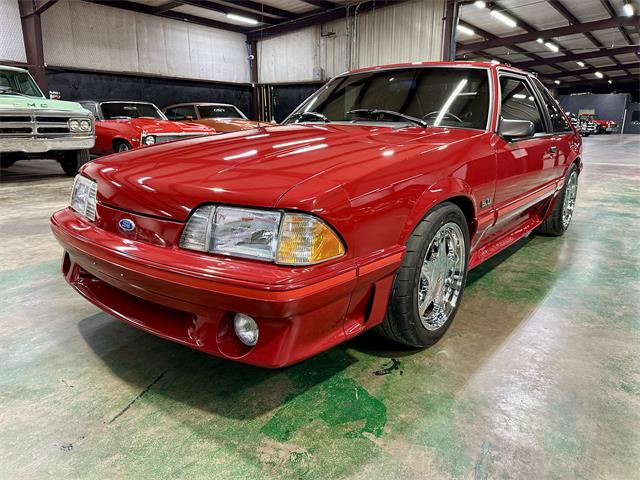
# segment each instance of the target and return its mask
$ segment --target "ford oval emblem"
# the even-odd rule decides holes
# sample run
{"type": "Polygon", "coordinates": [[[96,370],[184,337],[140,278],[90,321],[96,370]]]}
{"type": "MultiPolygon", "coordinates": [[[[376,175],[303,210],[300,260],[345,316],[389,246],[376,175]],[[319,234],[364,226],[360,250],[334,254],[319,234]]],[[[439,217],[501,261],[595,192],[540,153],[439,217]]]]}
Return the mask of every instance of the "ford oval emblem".
{"type": "Polygon", "coordinates": [[[126,218],[122,218],[124,219],[119,220],[118,225],[121,230],[125,232],[132,232],[136,227],[135,223],[131,220],[126,218]]]}

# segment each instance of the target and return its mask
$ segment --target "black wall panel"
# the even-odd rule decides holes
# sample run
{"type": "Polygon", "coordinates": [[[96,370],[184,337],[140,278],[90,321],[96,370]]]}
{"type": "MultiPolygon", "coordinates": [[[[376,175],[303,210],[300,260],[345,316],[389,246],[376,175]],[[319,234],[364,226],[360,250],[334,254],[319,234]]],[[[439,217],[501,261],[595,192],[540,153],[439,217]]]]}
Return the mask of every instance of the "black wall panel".
{"type": "Polygon", "coordinates": [[[252,102],[251,87],[247,85],[237,85],[151,77],[106,73],[48,69],[46,73],[49,90],[60,91],[63,100],[98,99],[114,99],[144,101],[154,102],[160,108],[177,103],[197,101],[208,102],[217,102],[233,104],[242,110],[248,117],[252,117],[252,102]]]}
{"type": "Polygon", "coordinates": [[[577,115],[581,109],[594,109],[596,114],[603,120],[613,120],[619,123],[617,125],[622,125],[625,111],[630,100],[630,94],[581,94],[577,95],[561,95],[557,97],[558,101],[565,111],[573,113],[577,115]]]}
{"type": "Polygon", "coordinates": [[[309,83],[311,84],[279,85],[273,85],[273,95],[275,120],[279,123],[285,119],[302,101],[319,89],[323,85],[320,83],[309,83]]]}
{"type": "Polygon", "coordinates": [[[628,107],[625,121],[623,133],[628,134],[640,134],[640,103],[631,103],[628,107]]]}

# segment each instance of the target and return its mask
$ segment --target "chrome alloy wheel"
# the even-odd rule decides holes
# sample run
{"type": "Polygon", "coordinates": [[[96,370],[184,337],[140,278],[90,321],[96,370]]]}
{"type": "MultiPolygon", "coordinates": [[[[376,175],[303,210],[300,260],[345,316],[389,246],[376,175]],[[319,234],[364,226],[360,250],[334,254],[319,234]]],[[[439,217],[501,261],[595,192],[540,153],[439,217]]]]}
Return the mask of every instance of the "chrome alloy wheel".
{"type": "Polygon", "coordinates": [[[569,226],[575,207],[578,184],[578,173],[574,170],[570,175],[566,185],[562,213],[562,224],[565,229],[569,226]]]}
{"type": "Polygon", "coordinates": [[[439,329],[446,323],[457,304],[463,285],[466,252],[465,239],[461,229],[456,223],[450,222],[442,226],[437,232],[429,244],[422,264],[418,286],[417,298],[419,315],[423,325],[427,330],[434,331],[439,329]]]}

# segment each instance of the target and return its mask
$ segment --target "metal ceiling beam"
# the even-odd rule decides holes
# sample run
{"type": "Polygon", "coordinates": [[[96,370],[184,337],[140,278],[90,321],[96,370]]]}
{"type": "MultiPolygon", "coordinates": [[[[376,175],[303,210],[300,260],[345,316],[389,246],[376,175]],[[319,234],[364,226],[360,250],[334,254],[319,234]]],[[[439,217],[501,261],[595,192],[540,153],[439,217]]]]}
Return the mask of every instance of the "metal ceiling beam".
{"type": "MultiPolygon", "coordinates": [[[[556,73],[548,74],[544,74],[545,78],[557,79],[562,78],[567,76],[582,75],[593,73],[597,71],[603,72],[620,71],[628,71],[628,69],[636,68],[640,68],[640,62],[634,62],[632,63],[627,63],[619,65],[615,65],[603,67],[591,67],[584,69],[585,68],[575,71],[571,71],[556,73]]],[[[630,72],[628,75],[632,75],[630,72]]]]}
{"type": "Polygon", "coordinates": [[[153,11],[155,15],[166,12],[167,11],[180,6],[184,4],[180,1],[175,0],[177,1],[171,1],[162,5],[153,8],[153,11]]]}
{"type": "Polygon", "coordinates": [[[334,2],[325,0],[301,0],[302,2],[320,9],[327,10],[331,9],[336,7],[336,4],[334,2]]]}
{"type": "Polygon", "coordinates": [[[359,3],[357,7],[350,5],[347,6],[341,5],[331,10],[301,16],[293,20],[268,27],[252,31],[247,34],[248,41],[259,40],[265,37],[281,34],[301,29],[305,27],[328,22],[334,20],[344,18],[348,12],[353,13],[356,7],[358,10],[358,14],[360,14],[390,6],[397,5],[409,0],[367,0],[369,1],[359,3]]]}
{"type": "Polygon", "coordinates": [[[224,14],[231,14],[243,16],[248,18],[259,17],[255,19],[262,23],[269,24],[275,24],[280,22],[278,20],[258,14],[253,14],[244,10],[203,0],[175,0],[184,5],[196,7],[224,14]]]}
{"type": "Polygon", "coordinates": [[[460,45],[459,53],[465,53],[505,46],[510,46],[517,43],[523,43],[537,40],[540,37],[552,38],[605,29],[614,28],[622,26],[631,26],[636,28],[640,28],[640,19],[637,15],[633,17],[619,17],[572,25],[533,32],[505,37],[497,37],[491,40],[460,45]]]}
{"type": "Polygon", "coordinates": [[[236,7],[240,7],[254,11],[254,12],[286,19],[293,19],[297,17],[296,13],[291,12],[267,5],[253,1],[247,0],[234,0],[233,2],[236,7]]]}
{"type": "MultiPolygon", "coordinates": [[[[618,17],[617,13],[608,0],[600,0],[602,5],[610,16],[612,18],[618,17]]],[[[633,45],[634,43],[626,30],[622,26],[618,28],[622,34],[630,45],[633,45]]]]}
{"type": "Polygon", "coordinates": [[[620,84],[629,85],[638,85],[640,88],[640,81],[636,75],[625,75],[627,76],[611,77],[610,79],[614,83],[608,84],[608,79],[604,79],[592,80],[587,84],[581,81],[562,82],[560,85],[560,88],[568,86],[585,86],[585,88],[590,88],[599,86],[604,87],[610,85],[611,88],[615,88],[616,85],[622,85],[620,84]]]}
{"type": "Polygon", "coordinates": [[[240,26],[218,21],[187,14],[176,12],[170,10],[159,13],[154,13],[154,8],[146,5],[130,2],[123,0],[82,0],[86,2],[145,14],[186,22],[219,29],[242,33],[246,33],[248,29],[240,26]]]}
{"type": "Polygon", "coordinates": [[[527,62],[521,62],[514,65],[524,69],[547,64],[551,65],[564,62],[571,61],[587,60],[595,58],[606,57],[612,55],[619,55],[636,52],[639,47],[633,46],[625,46],[627,47],[622,47],[592,52],[551,57],[527,62]]]}
{"type": "MultiPolygon", "coordinates": [[[[573,25],[580,24],[580,20],[574,16],[568,8],[559,0],[548,0],[549,4],[568,21],[573,25]]],[[[606,47],[596,38],[595,38],[591,32],[584,32],[584,36],[596,47],[600,49],[606,47]]],[[[608,57],[616,64],[620,66],[620,62],[613,56],[608,57]]],[[[627,75],[631,72],[626,71],[627,75]]]]}

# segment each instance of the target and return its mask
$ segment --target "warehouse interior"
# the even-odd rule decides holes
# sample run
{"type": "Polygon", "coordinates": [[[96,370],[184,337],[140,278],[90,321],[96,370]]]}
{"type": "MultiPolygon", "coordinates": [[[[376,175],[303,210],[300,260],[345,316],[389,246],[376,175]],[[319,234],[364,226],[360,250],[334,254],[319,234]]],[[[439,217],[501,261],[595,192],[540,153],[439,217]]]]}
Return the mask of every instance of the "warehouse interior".
{"type": "MultiPolygon", "coordinates": [[[[0,478],[216,478],[393,479],[402,478],[636,478],[640,469],[640,254],[635,243],[640,231],[640,0],[253,0],[0,0],[0,238],[5,249],[0,268],[3,367],[0,371],[0,478]],[[427,348],[413,348],[389,340],[369,328],[282,368],[268,368],[207,353],[123,322],[116,312],[81,297],[69,287],[68,255],[50,229],[50,216],[69,207],[77,171],[118,158],[138,161],[131,177],[144,186],[144,173],[163,175],[159,155],[174,145],[229,144],[226,162],[262,152],[260,144],[242,154],[232,148],[291,125],[293,114],[344,73],[386,65],[427,66],[432,62],[467,62],[475,68],[523,70],[543,84],[565,112],[574,150],[581,149],[580,181],[571,225],[561,237],[526,233],[468,272],[463,302],[444,336],[427,348]],[[90,157],[66,167],[70,157],[11,150],[15,107],[63,111],[58,101],[79,102],[94,127],[90,157]],[[179,124],[147,141],[149,131],[129,140],[108,138],[99,152],[100,135],[107,135],[106,104],[151,104],[161,121],[179,124]],[[235,133],[222,121],[211,128],[194,113],[180,113],[180,108],[197,106],[234,107],[235,133]],[[28,73],[44,96],[36,100],[3,89],[2,70],[28,73]],[[159,146],[161,135],[195,136],[203,137],[159,146]]],[[[402,190],[403,185],[355,165],[360,181],[354,192],[402,190]]],[[[253,163],[246,189],[259,197],[270,164],[253,163]]],[[[175,176],[158,205],[193,191],[175,176]]],[[[331,197],[329,168],[311,176],[325,189],[317,201],[331,197]]],[[[314,144],[301,154],[312,154],[331,122],[315,124],[314,144]]],[[[308,166],[304,156],[283,175],[299,176],[308,166]]],[[[416,142],[413,138],[393,144],[396,152],[416,142]]],[[[455,141],[441,140],[440,150],[455,150],[455,141]]],[[[379,223],[371,237],[384,237],[385,224],[379,223]]],[[[403,199],[379,207],[402,209],[403,199]]],[[[343,194],[337,189],[332,201],[340,203],[343,194]]],[[[376,309],[373,300],[361,309],[376,309]]]]}

